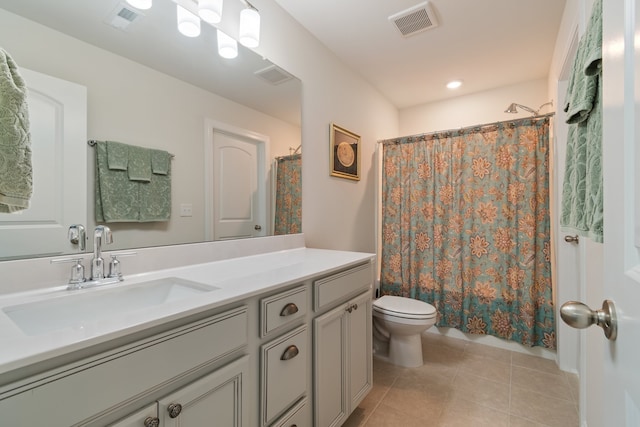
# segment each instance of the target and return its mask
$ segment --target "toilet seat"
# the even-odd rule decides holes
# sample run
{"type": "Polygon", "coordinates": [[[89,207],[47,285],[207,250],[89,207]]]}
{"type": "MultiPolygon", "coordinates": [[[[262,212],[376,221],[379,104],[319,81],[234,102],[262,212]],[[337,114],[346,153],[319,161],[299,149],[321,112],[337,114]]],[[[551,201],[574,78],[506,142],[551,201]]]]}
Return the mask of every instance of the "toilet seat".
{"type": "Polygon", "coordinates": [[[378,299],[373,302],[373,311],[379,314],[392,317],[403,319],[424,320],[431,319],[436,317],[436,308],[425,302],[409,298],[387,295],[378,299]]]}

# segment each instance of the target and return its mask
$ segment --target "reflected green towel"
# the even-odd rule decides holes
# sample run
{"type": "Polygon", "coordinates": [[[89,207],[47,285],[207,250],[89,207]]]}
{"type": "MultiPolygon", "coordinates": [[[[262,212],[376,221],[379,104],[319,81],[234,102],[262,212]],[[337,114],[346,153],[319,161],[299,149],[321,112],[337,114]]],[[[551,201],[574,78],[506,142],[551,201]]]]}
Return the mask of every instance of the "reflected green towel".
{"type": "Polygon", "coordinates": [[[95,213],[95,218],[97,222],[138,222],[140,209],[139,192],[138,188],[140,183],[129,180],[128,173],[126,170],[113,170],[109,169],[108,164],[107,143],[99,141],[96,146],[95,213]]]}
{"type": "Polygon", "coordinates": [[[129,179],[133,181],[150,182],[151,180],[151,150],[146,148],[129,145],[128,148],[128,167],[127,167],[129,179]]]}
{"type": "Polygon", "coordinates": [[[170,165],[171,154],[163,150],[151,149],[151,164],[153,174],[162,175],[166,175],[169,173],[170,165]]]}
{"type": "Polygon", "coordinates": [[[128,166],[128,154],[129,150],[127,145],[114,141],[107,141],[106,144],[108,164],[109,169],[114,170],[127,170],[128,166]]]}
{"type": "Polygon", "coordinates": [[[573,233],[588,237],[597,242],[603,242],[603,192],[602,165],[602,96],[601,71],[602,49],[602,0],[595,0],[587,29],[580,41],[568,87],[565,109],[569,126],[561,209],[560,223],[562,231],[573,233]]]}
{"type": "Polygon", "coordinates": [[[20,211],[28,208],[33,189],[32,158],[27,97],[27,88],[25,82],[18,72],[18,68],[16,64],[7,52],[0,48],[0,212],[7,213],[20,211]]]}

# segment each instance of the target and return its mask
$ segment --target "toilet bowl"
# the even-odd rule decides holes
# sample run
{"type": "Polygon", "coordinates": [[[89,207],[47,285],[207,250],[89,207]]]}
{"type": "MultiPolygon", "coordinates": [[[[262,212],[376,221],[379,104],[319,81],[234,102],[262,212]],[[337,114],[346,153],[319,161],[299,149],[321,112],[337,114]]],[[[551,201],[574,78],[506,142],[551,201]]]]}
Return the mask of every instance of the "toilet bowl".
{"type": "Polygon", "coordinates": [[[436,323],[436,311],[433,306],[425,302],[409,298],[394,296],[383,296],[373,302],[373,321],[374,331],[373,335],[374,347],[374,355],[386,359],[393,364],[406,367],[416,367],[423,365],[421,338],[421,333],[436,323]]]}

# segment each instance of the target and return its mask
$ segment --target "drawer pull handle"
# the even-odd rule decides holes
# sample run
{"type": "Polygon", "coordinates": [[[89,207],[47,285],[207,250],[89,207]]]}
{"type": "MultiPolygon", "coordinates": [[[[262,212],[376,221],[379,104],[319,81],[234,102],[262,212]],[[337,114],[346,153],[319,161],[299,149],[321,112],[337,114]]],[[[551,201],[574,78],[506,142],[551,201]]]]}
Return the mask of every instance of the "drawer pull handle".
{"type": "Polygon", "coordinates": [[[182,408],[181,404],[173,404],[173,403],[169,405],[167,409],[169,413],[170,418],[175,418],[179,416],[182,410],[182,408]]]}
{"type": "Polygon", "coordinates": [[[298,355],[299,353],[299,349],[294,345],[290,345],[284,352],[281,358],[284,361],[292,359],[298,355]]]}
{"type": "Polygon", "coordinates": [[[144,421],[144,427],[158,427],[159,425],[159,418],[155,417],[147,417],[144,421]]]}
{"type": "Polygon", "coordinates": [[[299,310],[296,304],[294,303],[289,303],[285,305],[280,314],[280,316],[284,317],[287,316],[297,313],[299,310]]]}

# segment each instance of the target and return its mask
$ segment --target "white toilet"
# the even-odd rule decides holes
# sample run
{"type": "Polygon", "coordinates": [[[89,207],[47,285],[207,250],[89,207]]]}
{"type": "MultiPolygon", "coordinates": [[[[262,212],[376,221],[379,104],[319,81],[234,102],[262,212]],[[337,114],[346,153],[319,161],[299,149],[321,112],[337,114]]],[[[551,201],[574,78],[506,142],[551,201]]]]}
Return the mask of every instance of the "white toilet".
{"type": "Polygon", "coordinates": [[[383,296],[373,301],[374,352],[376,356],[387,360],[393,364],[406,367],[417,367],[423,365],[421,338],[421,333],[436,323],[436,311],[433,306],[425,302],[409,298],[394,296],[383,296]]]}

